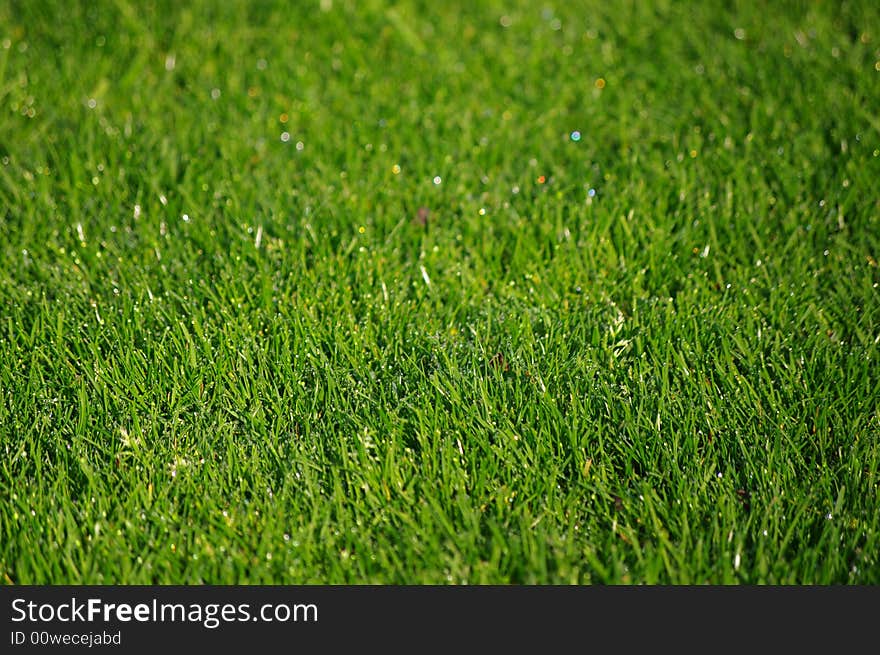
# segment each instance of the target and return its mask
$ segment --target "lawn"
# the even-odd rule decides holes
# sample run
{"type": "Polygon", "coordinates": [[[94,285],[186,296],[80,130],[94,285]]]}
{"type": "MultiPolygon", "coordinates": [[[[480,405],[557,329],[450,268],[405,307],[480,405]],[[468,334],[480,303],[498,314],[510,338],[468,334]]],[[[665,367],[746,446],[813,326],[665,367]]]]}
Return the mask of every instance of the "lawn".
{"type": "Polygon", "coordinates": [[[341,2],[221,2],[0,0],[0,580],[5,584],[385,583],[390,584],[880,584],[880,6],[871,2],[341,2]]]}

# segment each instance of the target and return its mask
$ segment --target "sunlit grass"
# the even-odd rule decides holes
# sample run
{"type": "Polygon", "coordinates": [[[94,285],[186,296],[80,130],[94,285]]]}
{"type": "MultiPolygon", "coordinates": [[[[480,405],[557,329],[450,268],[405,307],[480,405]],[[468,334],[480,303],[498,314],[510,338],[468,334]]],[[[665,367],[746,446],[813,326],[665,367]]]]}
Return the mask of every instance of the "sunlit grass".
{"type": "Polygon", "coordinates": [[[4,583],[878,583],[880,259],[880,14],[872,3],[400,3],[6,2],[0,4],[0,572],[4,583]]]}

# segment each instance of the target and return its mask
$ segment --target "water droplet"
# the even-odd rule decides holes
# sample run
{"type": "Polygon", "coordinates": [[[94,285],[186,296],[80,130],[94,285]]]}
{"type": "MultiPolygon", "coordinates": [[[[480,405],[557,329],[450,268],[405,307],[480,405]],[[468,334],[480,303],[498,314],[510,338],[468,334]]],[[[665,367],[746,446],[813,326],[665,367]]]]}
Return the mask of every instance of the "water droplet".
{"type": "Polygon", "coordinates": [[[576,142],[581,140],[581,132],[576,130],[572,132],[570,136],[571,140],[576,142]]]}
{"type": "Polygon", "coordinates": [[[442,179],[441,176],[438,175],[433,178],[433,182],[435,185],[439,185],[442,183],[442,179]]]}

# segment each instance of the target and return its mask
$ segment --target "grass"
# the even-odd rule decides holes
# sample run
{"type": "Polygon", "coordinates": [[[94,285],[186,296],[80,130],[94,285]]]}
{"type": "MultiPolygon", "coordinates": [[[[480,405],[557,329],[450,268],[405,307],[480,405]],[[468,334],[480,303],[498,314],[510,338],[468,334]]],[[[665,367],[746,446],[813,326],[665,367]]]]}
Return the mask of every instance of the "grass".
{"type": "Polygon", "coordinates": [[[880,11],[873,2],[612,2],[547,3],[217,2],[0,0],[0,578],[6,583],[247,583],[880,584],[880,365],[880,188],[880,11]]]}

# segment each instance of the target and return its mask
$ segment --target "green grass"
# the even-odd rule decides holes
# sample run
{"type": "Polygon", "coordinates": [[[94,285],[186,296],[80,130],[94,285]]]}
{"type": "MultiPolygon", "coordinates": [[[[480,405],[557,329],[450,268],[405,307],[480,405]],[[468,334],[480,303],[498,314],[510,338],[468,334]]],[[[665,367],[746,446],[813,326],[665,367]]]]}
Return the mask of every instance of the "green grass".
{"type": "Polygon", "coordinates": [[[880,10],[873,2],[478,2],[75,2],[0,0],[0,578],[5,583],[549,583],[880,584],[880,296],[880,10]]]}

